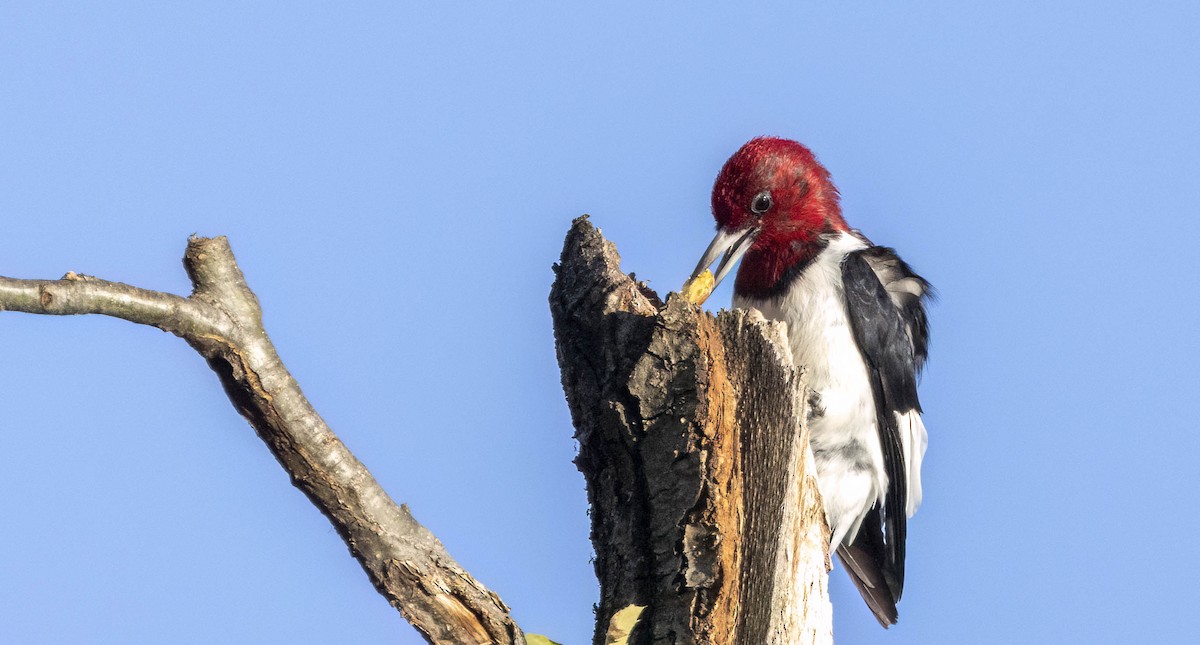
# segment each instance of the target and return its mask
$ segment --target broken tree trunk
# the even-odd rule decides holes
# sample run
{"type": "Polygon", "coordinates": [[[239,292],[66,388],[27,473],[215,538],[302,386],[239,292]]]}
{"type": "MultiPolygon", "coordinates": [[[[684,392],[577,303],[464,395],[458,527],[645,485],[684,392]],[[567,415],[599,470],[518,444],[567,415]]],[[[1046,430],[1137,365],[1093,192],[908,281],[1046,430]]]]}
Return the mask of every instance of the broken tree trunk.
{"type": "Polygon", "coordinates": [[[725,311],[715,317],[673,294],[665,304],[646,286],[620,270],[618,252],[585,217],[577,219],[568,233],[550,299],[563,384],[580,445],[577,464],[587,480],[596,568],[601,587],[595,643],[602,644],[613,614],[630,605],[645,606],[630,643],[805,644],[832,643],[830,606],[827,593],[829,535],[816,485],[804,422],[807,405],[801,370],[792,364],[781,326],[745,310],[725,311]]]}

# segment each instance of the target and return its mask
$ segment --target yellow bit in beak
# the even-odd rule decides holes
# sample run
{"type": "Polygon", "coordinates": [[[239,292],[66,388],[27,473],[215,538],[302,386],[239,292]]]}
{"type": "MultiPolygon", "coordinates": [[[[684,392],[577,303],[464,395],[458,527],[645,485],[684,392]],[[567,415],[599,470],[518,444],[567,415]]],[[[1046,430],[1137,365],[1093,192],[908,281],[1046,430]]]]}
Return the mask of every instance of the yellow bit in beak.
{"type": "Polygon", "coordinates": [[[702,305],[711,293],[715,285],[715,281],[713,273],[706,269],[687,281],[682,287],[681,292],[684,298],[689,302],[696,305],[702,305]]]}

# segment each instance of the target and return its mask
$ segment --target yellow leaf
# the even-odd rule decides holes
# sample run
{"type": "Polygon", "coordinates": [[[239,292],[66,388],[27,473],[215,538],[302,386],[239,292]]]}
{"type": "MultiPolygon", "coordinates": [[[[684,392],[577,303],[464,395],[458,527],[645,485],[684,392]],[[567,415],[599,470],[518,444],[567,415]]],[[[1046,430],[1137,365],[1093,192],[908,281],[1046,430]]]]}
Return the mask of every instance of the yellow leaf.
{"type": "Polygon", "coordinates": [[[628,645],[628,639],[646,606],[630,605],[618,611],[611,617],[606,635],[605,645],[628,645]]]}

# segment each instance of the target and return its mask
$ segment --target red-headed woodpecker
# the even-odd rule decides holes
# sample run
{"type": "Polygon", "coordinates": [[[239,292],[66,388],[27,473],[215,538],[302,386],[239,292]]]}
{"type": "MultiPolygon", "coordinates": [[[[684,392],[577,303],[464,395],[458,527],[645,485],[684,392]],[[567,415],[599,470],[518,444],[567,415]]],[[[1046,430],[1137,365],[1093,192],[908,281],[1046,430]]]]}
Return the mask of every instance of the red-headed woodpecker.
{"type": "Polygon", "coordinates": [[[737,307],[758,309],[768,319],[784,321],[794,362],[804,368],[810,392],[810,441],[834,548],[866,602],[884,628],[895,623],[904,580],[906,518],[913,514],[921,501],[920,466],[928,442],[917,394],[917,378],[927,355],[928,329],[923,303],[932,289],[890,248],[876,246],[846,223],[840,208],[839,195],[827,171],[807,148],[795,141],[763,137],[748,142],[726,162],[715,183],[711,203],[718,230],[692,277],[698,276],[720,257],[714,278],[718,284],[740,259],[732,303],[737,307]]]}

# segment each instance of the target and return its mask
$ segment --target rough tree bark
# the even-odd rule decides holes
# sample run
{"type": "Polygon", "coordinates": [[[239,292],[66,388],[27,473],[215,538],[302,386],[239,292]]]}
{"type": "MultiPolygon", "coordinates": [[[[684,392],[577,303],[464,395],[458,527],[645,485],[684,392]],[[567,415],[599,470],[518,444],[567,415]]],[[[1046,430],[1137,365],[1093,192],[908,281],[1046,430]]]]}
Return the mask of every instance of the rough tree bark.
{"type": "Polygon", "coordinates": [[[220,379],[233,405],[246,417],[302,492],[326,515],[381,594],[430,642],[451,644],[524,643],[525,639],[503,602],[458,565],[438,539],[413,518],[406,506],[396,504],[318,415],[283,364],[264,330],[259,302],[247,285],[225,238],[190,238],[183,261],[195,289],[187,298],[70,273],[60,280],[21,280],[0,277],[0,310],[55,315],[102,314],[156,327],[181,337],[202,355],[220,379]]]}
{"type": "Polygon", "coordinates": [[[563,383],[580,445],[577,464],[587,480],[596,568],[601,587],[595,643],[601,644],[612,615],[631,605],[646,606],[630,642],[745,644],[832,643],[830,606],[827,594],[828,536],[804,426],[807,406],[801,371],[793,365],[780,326],[748,311],[726,311],[714,317],[673,294],[665,304],[648,287],[620,270],[618,252],[584,217],[575,221],[567,237],[550,298],[563,383]]]}

